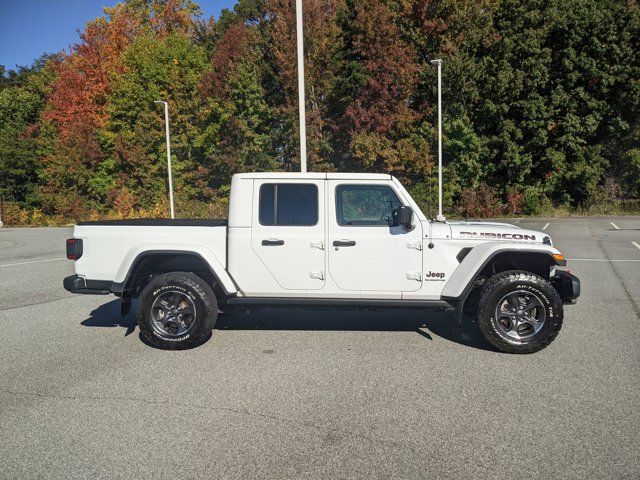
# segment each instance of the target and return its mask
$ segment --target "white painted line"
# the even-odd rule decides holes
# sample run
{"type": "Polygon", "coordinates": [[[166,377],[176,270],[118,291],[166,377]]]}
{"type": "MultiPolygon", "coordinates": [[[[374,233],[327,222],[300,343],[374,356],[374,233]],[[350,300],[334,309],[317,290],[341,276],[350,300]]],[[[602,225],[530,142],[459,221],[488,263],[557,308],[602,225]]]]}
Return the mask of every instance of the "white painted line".
{"type": "Polygon", "coordinates": [[[620,228],[614,223],[612,222],[609,223],[615,228],[613,229],[620,230],[620,228]]]}
{"type": "Polygon", "coordinates": [[[63,258],[59,258],[43,260],[32,261],[24,262],[9,264],[0,264],[0,267],[5,267],[18,266],[23,265],[40,263],[57,261],[64,260],[68,260],[66,259],[68,258],[64,257],[63,258]]]}
{"type": "Polygon", "coordinates": [[[636,248],[640,249],[640,244],[636,243],[638,242],[632,241],[631,242],[636,248]]]}
{"type": "Polygon", "coordinates": [[[543,227],[542,229],[543,231],[546,230],[549,225],[549,223],[546,223],[543,227]]]}
{"type": "Polygon", "coordinates": [[[585,258],[569,259],[571,258],[565,260],[569,261],[567,262],[574,261],[581,261],[602,262],[640,262],[640,259],[617,260],[615,259],[610,260],[606,259],[595,259],[585,258]]]}

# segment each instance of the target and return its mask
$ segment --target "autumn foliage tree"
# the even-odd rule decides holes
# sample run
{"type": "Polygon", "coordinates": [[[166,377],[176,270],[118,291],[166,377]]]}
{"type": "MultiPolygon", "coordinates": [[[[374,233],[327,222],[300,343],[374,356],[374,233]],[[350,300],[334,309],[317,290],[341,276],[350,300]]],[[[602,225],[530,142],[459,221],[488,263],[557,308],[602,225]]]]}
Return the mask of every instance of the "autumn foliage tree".
{"type": "MultiPolygon", "coordinates": [[[[460,214],[537,213],[553,203],[570,208],[587,207],[613,195],[640,198],[640,6],[631,0],[304,0],[305,69],[308,161],[311,171],[370,171],[391,173],[401,179],[430,214],[435,203],[435,125],[436,70],[429,60],[444,58],[445,203],[460,214]]],[[[154,100],[167,100],[170,105],[175,194],[180,215],[209,216],[223,213],[232,174],[258,170],[296,171],[299,167],[295,0],[239,0],[232,10],[223,10],[218,18],[203,19],[199,6],[190,0],[124,0],[87,24],[71,50],[37,60],[32,66],[13,71],[0,70],[0,195],[20,208],[41,211],[58,221],[104,216],[166,215],[166,160],[163,111],[154,100]]]]}

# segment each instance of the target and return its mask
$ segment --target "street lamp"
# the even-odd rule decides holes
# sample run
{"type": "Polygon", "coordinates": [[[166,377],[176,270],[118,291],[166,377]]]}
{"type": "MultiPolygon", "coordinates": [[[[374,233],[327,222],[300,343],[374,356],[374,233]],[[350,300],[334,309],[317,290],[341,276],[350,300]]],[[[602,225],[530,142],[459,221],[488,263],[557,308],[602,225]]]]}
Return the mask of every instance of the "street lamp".
{"type": "Polygon", "coordinates": [[[298,82],[299,112],[300,149],[300,156],[301,172],[307,172],[306,134],[305,99],[304,64],[303,28],[303,19],[302,0],[296,0],[296,25],[297,47],[297,60],[298,82]]]}
{"type": "Polygon", "coordinates": [[[162,103],[164,106],[165,123],[166,137],[167,161],[168,167],[168,182],[169,188],[170,210],[171,219],[175,219],[174,212],[173,187],[172,184],[172,167],[171,163],[170,142],[169,124],[168,101],[156,101],[153,103],[162,103]]]}
{"type": "Polygon", "coordinates": [[[438,145],[438,213],[436,220],[443,223],[446,219],[442,213],[442,110],[441,87],[441,81],[442,59],[431,60],[431,63],[437,65],[438,71],[438,145]]]}

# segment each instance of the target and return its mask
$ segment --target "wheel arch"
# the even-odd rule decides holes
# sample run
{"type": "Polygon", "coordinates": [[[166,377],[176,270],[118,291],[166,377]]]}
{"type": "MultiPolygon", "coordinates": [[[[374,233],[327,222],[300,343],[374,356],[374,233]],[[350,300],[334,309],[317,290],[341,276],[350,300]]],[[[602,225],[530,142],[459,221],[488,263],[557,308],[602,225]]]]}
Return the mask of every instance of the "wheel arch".
{"type": "Polygon", "coordinates": [[[488,242],[472,249],[464,258],[445,286],[442,293],[442,299],[456,305],[456,315],[460,321],[464,304],[479,280],[504,271],[513,270],[524,270],[538,275],[548,280],[553,266],[562,266],[567,263],[563,260],[559,260],[554,256],[560,253],[557,249],[544,245],[525,245],[507,246],[497,245],[493,242],[488,242]]]}
{"type": "Polygon", "coordinates": [[[491,255],[484,263],[482,268],[474,275],[474,280],[481,277],[486,277],[509,270],[522,270],[534,273],[548,280],[550,273],[550,267],[561,264],[554,258],[552,254],[547,252],[527,251],[498,251],[491,255]]]}
{"type": "Polygon", "coordinates": [[[137,254],[131,263],[122,282],[114,283],[112,289],[113,293],[119,293],[123,296],[129,296],[136,297],[152,276],[175,271],[182,271],[191,272],[201,277],[214,289],[214,293],[221,298],[226,298],[234,294],[237,290],[229,286],[234,284],[226,272],[217,272],[210,263],[200,252],[188,250],[147,250],[137,254]]]}

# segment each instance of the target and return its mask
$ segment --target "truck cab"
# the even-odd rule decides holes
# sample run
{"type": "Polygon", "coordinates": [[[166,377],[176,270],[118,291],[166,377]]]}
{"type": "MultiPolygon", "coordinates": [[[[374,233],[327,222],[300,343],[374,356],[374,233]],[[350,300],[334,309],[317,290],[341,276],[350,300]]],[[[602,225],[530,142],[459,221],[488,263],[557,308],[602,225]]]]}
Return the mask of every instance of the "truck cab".
{"type": "Polygon", "coordinates": [[[229,272],[242,288],[242,295],[256,297],[286,296],[290,297],[400,299],[417,297],[439,299],[438,289],[422,281],[424,269],[423,255],[431,237],[431,225],[398,181],[389,175],[361,174],[243,174],[233,177],[228,232],[228,246],[229,272]],[[414,213],[408,225],[402,225],[392,217],[400,206],[409,206],[414,213]]]}

